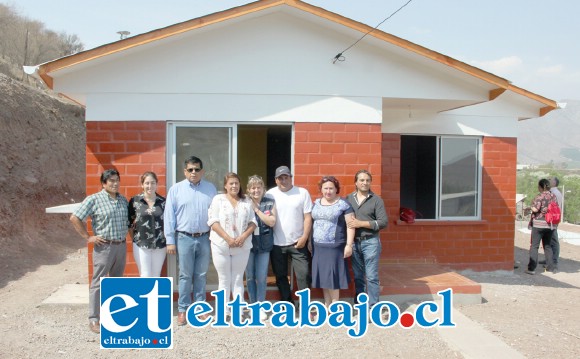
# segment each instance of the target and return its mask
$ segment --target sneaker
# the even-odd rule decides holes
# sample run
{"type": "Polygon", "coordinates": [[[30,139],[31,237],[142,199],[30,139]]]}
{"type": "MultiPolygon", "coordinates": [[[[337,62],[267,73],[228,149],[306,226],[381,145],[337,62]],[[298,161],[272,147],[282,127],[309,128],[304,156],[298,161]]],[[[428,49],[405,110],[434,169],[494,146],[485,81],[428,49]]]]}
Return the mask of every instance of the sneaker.
{"type": "Polygon", "coordinates": [[[210,319],[210,313],[206,313],[201,315],[200,314],[199,319],[202,321],[204,321],[208,319],[209,317],[210,319]]]}
{"type": "Polygon", "coordinates": [[[265,322],[268,318],[268,315],[266,311],[262,310],[260,312],[260,320],[261,322],[265,322]]]}
{"type": "Polygon", "coordinates": [[[310,311],[309,316],[311,322],[316,322],[318,317],[317,313],[314,311],[310,311]]]}
{"type": "Polygon", "coordinates": [[[535,271],[533,271],[527,269],[526,268],[525,273],[532,275],[535,275],[535,271]]]}
{"type": "Polygon", "coordinates": [[[390,312],[388,308],[383,308],[383,310],[381,316],[382,320],[385,322],[387,322],[388,321],[390,316],[390,312]]]}
{"type": "Polygon", "coordinates": [[[100,324],[98,320],[91,320],[89,324],[89,329],[93,332],[98,334],[99,332],[100,334],[100,324]]]}

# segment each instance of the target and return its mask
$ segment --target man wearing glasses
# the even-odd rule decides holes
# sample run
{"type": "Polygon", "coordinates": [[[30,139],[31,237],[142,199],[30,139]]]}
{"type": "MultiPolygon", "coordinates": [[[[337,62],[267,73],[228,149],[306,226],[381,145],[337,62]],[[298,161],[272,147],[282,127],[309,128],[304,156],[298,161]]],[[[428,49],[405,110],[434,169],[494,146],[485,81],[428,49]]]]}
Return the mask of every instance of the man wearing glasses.
{"type": "MultiPolygon", "coordinates": [[[[185,166],[184,171],[185,179],[171,187],[167,195],[164,217],[164,233],[166,238],[168,254],[175,254],[177,250],[179,264],[178,305],[178,315],[177,324],[181,326],[186,324],[186,311],[192,303],[192,289],[194,301],[205,301],[206,277],[210,260],[210,248],[208,218],[208,210],[213,198],[217,192],[215,186],[211,183],[202,179],[204,171],[201,159],[193,156],[185,160],[185,166]]],[[[200,319],[205,319],[207,315],[203,315],[200,319]]]]}
{"type": "Polygon", "coordinates": [[[277,218],[274,228],[274,245],[270,255],[273,271],[276,277],[276,283],[281,296],[280,300],[293,303],[292,295],[288,278],[288,261],[290,257],[297,282],[298,290],[307,289],[311,283],[309,265],[310,254],[307,247],[307,243],[312,225],[311,213],[313,204],[310,196],[307,190],[293,185],[291,172],[287,166],[282,166],[275,170],[275,179],[277,186],[267,191],[267,197],[273,198],[276,204],[277,218]]]}
{"type": "Polygon", "coordinates": [[[119,193],[120,177],[119,172],[114,169],[108,169],[101,174],[100,181],[102,187],[101,191],[87,197],[76,211],[71,215],[70,220],[78,233],[89,242],[93,244],[93,276],[91,282],[89,294],[89,329],[96,333],[100,333],[100,279],[105,276],[116,277],[123,277],[126,261],[126,236],[128,232],[128,200],[119,193]],[[91,217],[92,237],[88,232],[83,222],[87,217],[91,217]]]}

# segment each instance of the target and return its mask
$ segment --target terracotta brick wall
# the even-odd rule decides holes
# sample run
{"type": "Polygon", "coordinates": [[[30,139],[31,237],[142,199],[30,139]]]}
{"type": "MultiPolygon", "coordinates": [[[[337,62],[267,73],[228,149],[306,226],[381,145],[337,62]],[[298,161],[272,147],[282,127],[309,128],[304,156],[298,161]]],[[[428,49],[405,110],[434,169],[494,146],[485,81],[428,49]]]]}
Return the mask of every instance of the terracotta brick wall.
{"type": "MultiPolygon", "coordinates": [[[[152,171],[156,173],[159,181],[158,192],[162,195],[166,195],[166,123],[161,121],[153,122],[144,122],[138,121],[132,122],[104,122],[88,121],[86,125],[86,194],[92,194],[101,190],[100,175],[105,169],[116,168],[121,176],[121,185],[120,192],[128,199],[141,191],[139,176],[146,171],[152,171]]],[[[125,275],[130,276],[138,276],[138,271],[132,255],[132,243],[127,242],[127,248],[128,254],[125,275]]],[[[89,245],[89,277],[92,277],[92,246],[89,245]]]]}
{"type": "MultiPolygon", "coordinates": [[[[416,223],[412,225],[397,222],[400,203],[400,134],[380,134],[380,124],[296,123],[295,128],[295,183],[308,189],[313,199],[320,197],[317,184],[323,175],[335,175],[341,183],[341,196],[354,190],[353,174],[364,167],[373,174],[373,190],[383,196],[389,217],[389,227],[382,232],[383,248],[383,261],[396,262],[433,262],[448,265],[458,269],[491,270],[512,270],[514,257],[514,228],[516,177],[516,139],[484,137],[483,142],[483,188],[482,221],[416,223]]],[[[116,167],[121,175],[121,193],[129,198],[140,191],[139,177],[144,171],[151,170],[159,175],[159,194],[166,195],[166,122],[139,122],[87,122],[86,168],[87,172],[87,195],[101,190],[99,176],[104,169],[116,167]]],[[[127,243],[128,259],[126,275],[139,275],[132,254],[132,243],[127,243]]],[[[92,275],[92,247],[89,246],[89,275],[92,275]]]]}
{"type": "Polygon", "coordinates": [[[499,138],[487,137],[483,138],[482,209],[482,220],[463,222],[459,221],[447,222],[430,221],[421,225],[421,221],[410,225],[397,221],[400,204],[400,134],[382,134],[382,160],[383,188],[382,193],[390,220],[388,228],[381,233],[383,244],[383,260],[395,262],[404,261],[440,263],[458,269],[471,269],[479,271],[498,270],[512,270],[514,258],[516,172],[517,142],[516,138],[499,138]]]}
{"type": "Polygon", "coordinates": [[[354,174],[361,169],[368,169],[373,175],[373,190],[380,194],[382,180],[381,171],[381,136],[379,124],[312,123],[295,123],[294,183],[299,186],[307,188],[313,199],[319,198],[318,181],[325,175],[333,175],[339,179],[341,186],[341,196],[354,191],[354,174]]]}

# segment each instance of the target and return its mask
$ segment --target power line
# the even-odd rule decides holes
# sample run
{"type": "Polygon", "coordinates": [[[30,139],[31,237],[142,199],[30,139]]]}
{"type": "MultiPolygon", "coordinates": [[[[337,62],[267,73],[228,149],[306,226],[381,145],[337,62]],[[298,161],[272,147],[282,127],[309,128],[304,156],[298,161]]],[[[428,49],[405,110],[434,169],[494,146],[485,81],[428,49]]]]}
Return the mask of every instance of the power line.
{"type": "Polygon", "coordinates": [[[348,50],[353,47],[365,37],[372,32],[389,19],[413,1],[414,0],[408,0],[407,2],[398,9],[391,14],[372,29],[370,30],[355,42],[344,50],[336,55],[333,60],[333,65],[337,61],[344,61],[345,59],[346,58],[342,55],[348,50]]]}

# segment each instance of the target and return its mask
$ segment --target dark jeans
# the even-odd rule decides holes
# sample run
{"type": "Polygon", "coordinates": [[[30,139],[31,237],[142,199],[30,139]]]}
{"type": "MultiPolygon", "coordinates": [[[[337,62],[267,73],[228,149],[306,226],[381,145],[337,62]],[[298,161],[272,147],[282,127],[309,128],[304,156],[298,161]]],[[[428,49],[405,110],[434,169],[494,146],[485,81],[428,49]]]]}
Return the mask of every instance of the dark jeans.
{"type": "Polygon", "coordinates": [[[552,238],[553,230],[549,228],[538,228],[534,227],[532,229],[530,251],[530,257],[528,265],[528,270],[535,271],[538,263],[538,250],[541,242],[543,244],[544,250],[547,266],[547,270],[549,271],[553,270],[553,253],[551,244],[552,238]]]}
{"type": "Polygon", "coordinates": [[[360,293],[367,293],[369,297],[369,306],[371,307],[380,300],[380,295],[379,262],[382,247],[379,236],[359,241],[355,240],[351,260],[355,284],[355,303],[358,303],[357,298],[360,293]]]}
{"type": "Polygon", "coordinates": [[[292,263],[292,267],[296,276],[298,291],[309,287],[311,280],[309,265],[310,255],[306,246],[297,250],[294,245],[284,246],[280,246],[274,245],[270,255],[273,273],[276,277],[276,283],[280,293],[280,300],[293,303],[292,295],[288,278],[288,259],[290,258],[292,263]]]}
{"type": "Polygon", "coordinates": [[[552,234],[551,241],[550,243],[552,248],[553,254],[553,263],[555,269],[556,267],[556,270],[558,266],[558,262],[560,251],[560,247],[559,242],[558,233],[557,229],[555,229],[552,234]]]}

